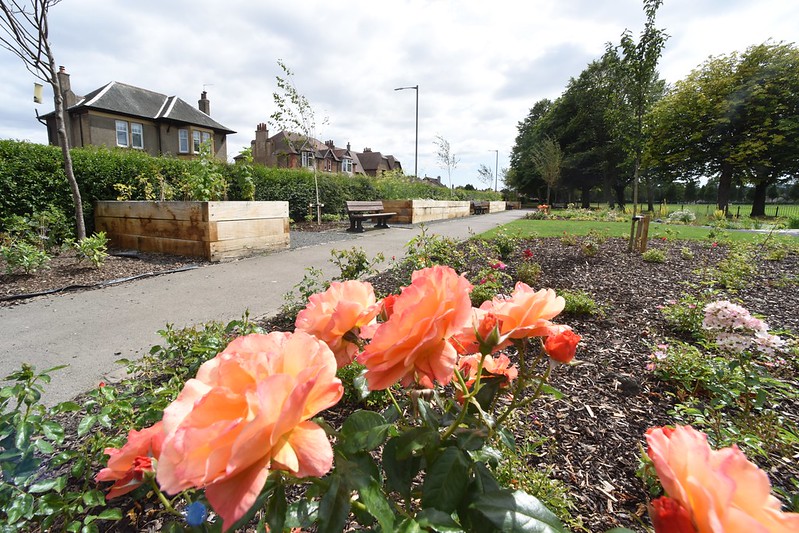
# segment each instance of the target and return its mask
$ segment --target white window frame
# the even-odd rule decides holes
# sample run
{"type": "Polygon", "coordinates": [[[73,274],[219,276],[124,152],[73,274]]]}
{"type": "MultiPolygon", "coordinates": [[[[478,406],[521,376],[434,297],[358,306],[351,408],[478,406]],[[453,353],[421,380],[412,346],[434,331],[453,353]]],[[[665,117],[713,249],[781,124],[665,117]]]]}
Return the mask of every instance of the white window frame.
{"type": "Polygon", "coordinates": [[[179,141],[179,145],[178,149],[179,153],[185,154],[189,153],[189,129],[179,129],[178,131],[179,141]]]}
{"type": "Polygon", "coordinates": [[[199,153],[201,144],[201,132],[198,130],[193,130],[192,135],[192,143],[193,153],[199,153]]]}
{"type": "Polygon", "coordinates": [[[135,149],[144,149],[144,142],[143,125],[140,123],[130,123],[131,141],[131,147],[135,149]]]}
{"type": "Polygon", "coordinates": [[[351,173],[352,173],[352,159],[348,158],[343,158],[342,161],[342,172],[351,173]]]}
{"type": "Polygon", "coordinates": [[[313,168],[315,164],[315,156],[314,152],[310,151],[302,151],[301,158],[302,156],[302,166],[308,168],[313,168]]]}
{"type": "Polygon", "coordinates": [[[115,125],[116,145],[122,147],[128,147],[129,143],[128,122],[124,121],[116,120],[115,125]],[[124,140],[124,142],[120,142],[124,140]]]}

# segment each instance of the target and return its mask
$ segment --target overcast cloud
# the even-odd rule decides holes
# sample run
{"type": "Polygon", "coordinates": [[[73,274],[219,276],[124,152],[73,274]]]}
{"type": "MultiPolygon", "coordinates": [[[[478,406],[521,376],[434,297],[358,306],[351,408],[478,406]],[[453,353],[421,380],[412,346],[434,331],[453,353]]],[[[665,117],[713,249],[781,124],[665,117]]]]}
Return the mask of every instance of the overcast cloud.
{"type": "MultiPolygon", "coordinates": [[[[380,2],[355,0],[287,2],[148,0],[129,2],[102,0],[64,0],[50,11],[51,39],[57,62],[70,72],[73,90],[81,96],[113,80],[176,96],[195,106],[203,88],[207,89],[213,118],[237,132],[228,139],[230,158],[250,143],[257,123],[266,122],[274,109],[275,76],[280,73],[276,60],[281,59],[295,72],[295,84],[316,109],[317,138],[359,150],[368,147],[399,158],[407,174],[414,170],[415,91],[394,91],[395,87],[419,85],[419,175],[447,177],[436,161],[435,135],[446,138],[460,161],[452,175],[453,184],[483,186],[476,177],[480,163],[495,169],[495,150],[499,150],[499,167],[506,167],[519,123],[538,99],[559,97],[568,81],[601,55],[607,42],[617,43],[625,28],[639,35],[645,19],[640,0],[549,0],[509,1],[399,0],[380,2]]],[[[682,78],[711,55],[728,54],[768,40],[796,42],[799,31],[799,2],[788,0],[666,0],[658,12],[657,25],[670,35],[660,65],[660,73],[670,84],[682,78]]],[[[52,110],[51,97],[39,106],[32,103],[33,77],[12,53],[0,48],[0,137],[46,143],[46,131],[34,116],[52,110]]]]}

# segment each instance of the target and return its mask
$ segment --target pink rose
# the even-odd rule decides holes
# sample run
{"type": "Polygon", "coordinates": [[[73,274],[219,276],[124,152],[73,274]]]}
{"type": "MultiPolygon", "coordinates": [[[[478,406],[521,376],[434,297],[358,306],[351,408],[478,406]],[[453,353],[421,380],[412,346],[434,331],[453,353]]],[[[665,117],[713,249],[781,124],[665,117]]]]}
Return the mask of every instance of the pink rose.
{"type": "Polygon", "coordinates": [[[333,451],[323,429],[309,420],[319,412],[337,403],[344,390],[336,375],[336,360],[327,344],[303,332],[253,334],[237,338],[222,352],[201,366],[195,379],[189,380],[176,400],[165,409],[163,421],[165,436],[157,471],[157,479],[163,491],[173,494],[189,488],[205,488],[207,498],[227,527],[245,514],[254,503],[272,469],[286,470],[296,477],[323,476],[332,468],[333,451]]]}
{"type": "Polygon", "coordinates": [[[779,501],[771,495],[771,485],[767,475],[747,459],[736,446],[713,451],[708,444],[706,435],[688,426],[678,426],[674,428],[651,428],[647,431],[648,455],[651,459],[666,494],[686,510],[699,533],[712,532],[786,532],[799,531],[799,513],[782,513],[779,501]]]}
{"type": "Polygon", "coordinates": [[[446,385],[451,380],[457,356],[455,349],[448,340],[470,322],[472,308],[469,296],[472,285],[448,266],[435,266],[414,272],[411,285],[405,287],[395,300],[391,317],[376,330],[371,342],[357,358],[360,363],[366,366],[366,379],[371,390],[384,390],[400,380],[405,387],[415,382],[431,388],[434,380],[446,385]]]}
{"type": "Polygon", "coordinates": [[[109,489],[106,499],[112,499],[132,491],[143,483],[145,474],[154,471],[153,460],[159,458],[164,437],[162,422],[158,422],[154,425],[140,431],[130,430],[126,444],[120,449],[106,448],[103,453],[110,456],[106,467],[96,474],[95,480],[99,482],[106,481],[116,481],[109,489]]]}
{"type": "Polygon", "coordinates": [[[352,280],[343,282],[333,282],[325,292],[312,295],[306,308],[297,315],[295,326],[297,331],[304,331],[325,342],[334,353],[339,368],[350,364],[359,350],[357,344],[346,339],[345,335],[350,332],[356,337],[360,334],[360,329],[374,321],[381,308],[377,301],[371,284],[352,280]]]}

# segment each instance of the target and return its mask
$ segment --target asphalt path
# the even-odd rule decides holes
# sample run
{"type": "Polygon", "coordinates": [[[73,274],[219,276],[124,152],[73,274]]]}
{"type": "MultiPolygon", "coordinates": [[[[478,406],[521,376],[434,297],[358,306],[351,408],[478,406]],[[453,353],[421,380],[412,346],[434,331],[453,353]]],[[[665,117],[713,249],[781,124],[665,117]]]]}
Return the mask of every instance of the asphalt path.
{"type": "MultiPolygon", "coordinates": [[[[284,296],[302,280],[308,267],[319,268],[327,279],[340,273],[330,261],[332,249],[362,248],[370,258],[382,252],[387,260],[378,267],[386,268],[391,257],[401,258],[405,253],[405,244],[423,230],[421,225],[406,225],[379,230],[371,229],[355,238],[344,241],[332,237],[331,241],[176,273],[141,279],[93,290],[39,297],[18,305],[0,308],[0,376],[4,377],[28,362],[40,370],[60,365],[69,366],[51,374],[52,382],[46,387],[43,402],[48,406],[70,399],[97,386],[102,381],[112,381],[124,375],[124,367],[114,362],[121,358],[134,359],[141,357],[163,339],[156,333],[170,323],[176,328],[190,327],[212,321],[228,322],[242,317],[246,310],[254,318],[275,315],[284,302],[284,296]]],[[[524,216],[524,209],[436,222],[425,225],[427,233],[461,240],[524,216]]]]}

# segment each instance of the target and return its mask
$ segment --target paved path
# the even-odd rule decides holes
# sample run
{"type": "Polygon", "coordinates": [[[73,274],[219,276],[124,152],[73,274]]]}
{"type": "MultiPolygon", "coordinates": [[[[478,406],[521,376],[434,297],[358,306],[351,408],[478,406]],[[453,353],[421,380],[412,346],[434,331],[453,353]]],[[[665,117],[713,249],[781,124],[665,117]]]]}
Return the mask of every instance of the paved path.
{"type": "MultiPolygon", "coordinates": [[[[277,312],[284,302],[283,296],[303,279],[306,267],[320,268],[328,279],[340,273],[330,262],[330,250],[361,247],[370,258],[381,252],[388,258],[404,256],[406,243],[422,230],[419,226],[398,226],[385,230],[370,230],[353,240],[339,241],[208,266],[189,271],[143,279],[95,290],[37,298],[24,304],[0,308],[0,376],[4,377],[27,361],[40,370],[67,363],[69,367],[52,374],[53,381],[46,389],[44,400],[48,406],[66,400],[97,385],[100,381],[124,372],[114,361],[122,358],[135,359],[148,352],[150,347],[162,341],[156,332],[169,323],[180,328],[212,321],[226,322],[240,318],[247,309],[254,318],[269,316],[277,312]]],[[[524,216],[526,211],[515,210],[432,223],[427,226],[427,232],[461,240],[524,216]]]]}

